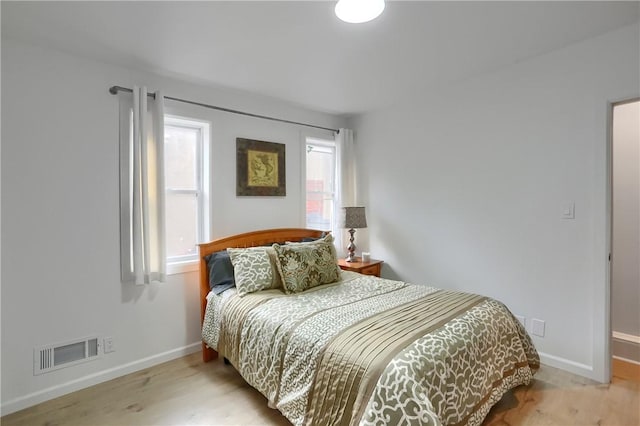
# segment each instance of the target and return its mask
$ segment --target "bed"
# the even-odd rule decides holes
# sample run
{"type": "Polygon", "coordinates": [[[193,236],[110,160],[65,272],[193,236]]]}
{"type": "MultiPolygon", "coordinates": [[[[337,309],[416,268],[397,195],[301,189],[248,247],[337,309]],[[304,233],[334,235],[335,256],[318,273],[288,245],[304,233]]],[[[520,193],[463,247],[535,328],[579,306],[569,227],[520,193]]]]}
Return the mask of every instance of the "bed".
{"type": "MultiPolygon", "coordinates": [[[[503,304],[491,298],[342,271],[336,266],[335,277],[330,262],[336,263],[330,235],[316,230],[288,228],[252,232],[220,239],[200,245],[200,283],[203,354],[205,362],[221,356],[237,370],[249,384],[266,396],[270,407],[278,409],[294,425],[379,424],[480,425],[492,406],[511,388],[529,383],[539,366],[539,357],[526,331],[503,304]],[[268,252],[267,257],[273,271],[271,278],[262,277],[266,287],[248,293],[244,283],[214,294],[209,278],[217,274],[211,262],[216,253],[224,253],[228,247],[235,268],[242,264],[240,255],[268,252]],[[312,256],[306,275],[299,274],[305,256],[312,256]],[[278,276],[284,288],[268,285],[278,276]]],[[[235,269],[236,278],[244,281],[243,269],[235,269]]]]}

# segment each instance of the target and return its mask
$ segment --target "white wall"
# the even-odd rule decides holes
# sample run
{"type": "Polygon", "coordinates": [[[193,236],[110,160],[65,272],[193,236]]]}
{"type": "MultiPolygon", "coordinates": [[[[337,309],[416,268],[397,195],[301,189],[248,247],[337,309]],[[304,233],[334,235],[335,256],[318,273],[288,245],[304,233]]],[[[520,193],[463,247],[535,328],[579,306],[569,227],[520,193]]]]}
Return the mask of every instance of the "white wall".
{"type": "MultiPolygon", "coordinates": [[[[2,355],[2,415],[40,401],[97,382],[199,349],[199,299],[196,272],[171,276],[167,284],[138,287],[119,284],[118,100],[106,90],[112,85],[146,85],[151,89],[163,88],[168,95],[334,128],[345,125],[337,117],[316,113],[270,99],[231,90],[206,88],[154,75],[116,67],[2,39],[2,355]],[[95,361],[41,375],[33,376],[33,349],[37,346],[91,335],[114,336],[116,351],[95,361]]],[[[213,237],[264,228],[303,225],[300,166],[302,136],[310,132],[304,128],[167,102],[167,111],[208,120],[212,123],[213,158],[212,193],[214,202],[211,216],[213,237]],[[286,144],[287,196],[283,198],[235,198],[235,137],[253,138],[286,144]]]]}
{"type": "Polygon", "coordinates": [[[481,293],[503,300],[514,313],[546,321],[546,337],[533,339],[545,362],[603,381],[608,380],[607,354],[608,350],[607,218],[607,103],[639,95],[639,33],[637,24],[452,86],[420,94],[404,104],[354,118],[349,125],[356,129],[362,177],[365,185],[371,256],[385,260],[383,275],[414,282],[481,293]],[[561,218],[566,203],[575,203],[575,219],[561,218]]]}
{"type": "MultiPolygon", "coordinates": [[[[640,169],[640,101],[616,106],[613,111],[613,189],[612,244],[611,307],[612,331],[640,338],[640,169]]],[[[640,362],[640,345],[627,342],[614,340],[613,349],[614,355],[640,362]]]]}

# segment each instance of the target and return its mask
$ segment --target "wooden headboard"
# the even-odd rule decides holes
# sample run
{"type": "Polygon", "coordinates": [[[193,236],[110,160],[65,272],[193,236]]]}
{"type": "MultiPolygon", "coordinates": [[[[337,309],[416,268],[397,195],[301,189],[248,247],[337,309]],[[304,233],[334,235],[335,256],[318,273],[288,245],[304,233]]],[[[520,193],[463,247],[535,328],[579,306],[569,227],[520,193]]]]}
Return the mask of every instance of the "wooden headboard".
{"type": "MultiPolygon", "coordinates": [[[[275,242],[300,241],[305,238],[321,238],[327,231],[314,230],[299,228],[281,228],[279,229],[260,230],[217,239],[208,243],[199,244],[200,293],[201,311],[201,326],[203,322],[207,303],[206,298],[210,290],[209,283],[209,272],[204,257],[212,253],[230,248],[239,248],[268,245],[275,242]]],[[[218,353],[207,347],[203,341],[202,346],[204,363],[216,358],[218,353]]]]}

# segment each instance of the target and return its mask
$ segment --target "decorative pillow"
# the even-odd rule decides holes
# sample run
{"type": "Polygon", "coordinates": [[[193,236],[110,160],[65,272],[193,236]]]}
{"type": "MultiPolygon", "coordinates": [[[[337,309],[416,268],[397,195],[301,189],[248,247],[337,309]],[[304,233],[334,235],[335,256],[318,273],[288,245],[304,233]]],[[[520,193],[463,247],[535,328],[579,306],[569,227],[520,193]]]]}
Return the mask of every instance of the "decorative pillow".
{"type": "Polygon", "coordinates": [[[244,249],[228,248],[227,250],[234,268],[235,281],[237,290],[239,296],[266,289],[271,288],[273,280],[273,276],[274,272],[271,263],[265,247],[253,247],[244,249]]]}
{"type": "Polygon", "coordinates": [[[313,242],[326,238],[327,234],[323,233],[322,234],[320,237],[303,237],[301,240],[301,242],[313,242]]]}
{"type": "Polygon", "coordinates": [[[274,244],[273,248],[277,254],[277,266],[286,293],[297,293],[321,285],[335,282],[340,279],[340,270],[337,264],[337,258],[331,234],[316,242],[288,244],[282,245],[274,244]]]}
{"type": "Polygon", "coordinates": [[[209,283],[210,289],[217,295],[230,288],[235,286],[234,273],[234,269],[230,257],[226,250],[215,252],[204,257],[209,271],[209,283]]]}
{"type": "Polygon", "coordinates": [[[270,260],[273,278],[272,283],[270,287],[272,289],[282,289],[283,285],[280,274],[279,275],[277,264],[277,254],[273,247],[264,247],[268,255],[270,260]]]}
{"type": "Polygon", "coordinates": [[[323,234],[319,237],[304,237],[299,241],[294,242],[290,241],[287,241],[283,244],[302,244],[316,242],[320,241],[324,241],[330,234],[322,233],[323,234]]]}

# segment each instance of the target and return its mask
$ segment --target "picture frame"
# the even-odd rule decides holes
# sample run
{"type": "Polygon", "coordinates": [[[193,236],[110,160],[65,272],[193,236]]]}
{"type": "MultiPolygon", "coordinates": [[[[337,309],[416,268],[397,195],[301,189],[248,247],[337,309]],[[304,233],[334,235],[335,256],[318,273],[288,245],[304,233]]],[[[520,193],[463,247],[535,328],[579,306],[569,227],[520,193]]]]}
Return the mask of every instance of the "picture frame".
{"type": "Polygon", "coordinates": [[[236,138],[236,196],[286,196],[285,144],[242,138],[236,138]]]}

